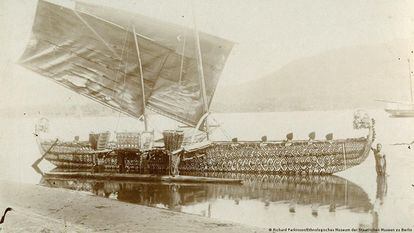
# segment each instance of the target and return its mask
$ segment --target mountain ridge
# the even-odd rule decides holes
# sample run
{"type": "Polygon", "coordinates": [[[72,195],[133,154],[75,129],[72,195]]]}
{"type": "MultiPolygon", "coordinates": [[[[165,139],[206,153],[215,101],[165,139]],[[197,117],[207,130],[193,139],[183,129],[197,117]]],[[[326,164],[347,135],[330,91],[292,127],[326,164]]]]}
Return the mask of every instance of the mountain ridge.
{"type": "Polygon", "coordinates": [[[319,110],[332,110],[362,108],[376,108],[383,107],[383,104],[375,101],[377,99],[393,99],[404,100],[409,98],[409,86],[406,56],[410,53],[410,40],[397,40],[391,42],[377,45],[359,46],[332,50],[319,54],[294,60],[272,73],[256,80],[232,86],[223,86],[216,93],[212,106],[212,111],[219,112],[244,112],[267,111],[296,111],[319,110]]]}

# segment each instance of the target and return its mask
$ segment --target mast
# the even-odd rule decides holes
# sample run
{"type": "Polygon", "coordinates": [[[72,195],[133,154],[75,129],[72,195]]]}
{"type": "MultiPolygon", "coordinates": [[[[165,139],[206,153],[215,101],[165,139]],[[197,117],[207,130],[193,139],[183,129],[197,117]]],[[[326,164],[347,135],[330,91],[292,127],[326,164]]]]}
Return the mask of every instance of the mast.
{"type": "Polygon", "coordinates": [[[140,72],[140,79],[142,90],[143,111],[143,116],[145,128],[145,131],[148,131],[148,127],[146,113],[146,102],[144,86],[144,81],[142,64],[139,47],[138,40],[137,41],[135,26],[133,26],[133,33],[135,44],[135,45],[137,52],[139,66],[140,72]]]}
{"type": "MultiPolygon", "coordinates": [[[[195,43],[197,50],[197,59],[199,75],[199,78],[201,90],[201,94],[204,106],[204,113],[208,115],[209,109],[209,107],[207,101],[207,97],[205,84],[205,80],[202,61],[201,50],[199,37],[194,10],[194,4],[192,10],[193,9],[192,14],[193,12],[194,29],[195,43]]],[[[205,127],[207,138],[208,141],[209,139],[209,132],[207,116],[205,118],[205,127]]]]}

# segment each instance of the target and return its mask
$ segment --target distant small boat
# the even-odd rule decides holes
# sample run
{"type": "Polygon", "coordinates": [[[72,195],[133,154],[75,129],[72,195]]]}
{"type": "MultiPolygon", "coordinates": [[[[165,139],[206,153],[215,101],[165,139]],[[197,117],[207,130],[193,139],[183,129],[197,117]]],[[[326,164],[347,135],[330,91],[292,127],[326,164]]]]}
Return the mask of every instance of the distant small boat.
{"type": "Polygon", "coordinates": [[[385,109],[386,112],[390,114],[390,117],[414,117],[414,108],[410,109],[385,109]]]}
{"type": "MultiPolygon", "coordinates": [[[[390,114],[388,115],[391,117],[414,117],[414,100],[412,78],[413,80],[413,72],[411,68],[411,62],[410,58],[407,59],[408,63],[408,69],[409,73],[408,75],[410,86],[410,91],[411,101],[407,102],[390,101],[384,100],[379,100],[379,101],[388,103],[389,106],[385,108],[385,111],[390,114]]],[[[411,54],[413,54],[413,51],[411,51],[411,54]]]]}

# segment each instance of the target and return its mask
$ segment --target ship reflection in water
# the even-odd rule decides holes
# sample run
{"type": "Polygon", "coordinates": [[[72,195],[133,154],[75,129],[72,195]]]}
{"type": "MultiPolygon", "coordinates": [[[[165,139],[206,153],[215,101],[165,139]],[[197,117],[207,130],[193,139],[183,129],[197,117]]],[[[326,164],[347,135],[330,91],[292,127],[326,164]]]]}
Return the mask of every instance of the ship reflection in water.
{"type": "MultiPolygon", "coordinates": [[[[321,227],[360,227],[369,228],[378,226],[377,214],[366,192],[359,186],[343,178],[336,176],[308,176],[304,177],[290,176],[233,174],[229,175],[212,174],[217,177],[240,178],[245,180],[244,185],[200,184],[183,184],[138,182],[124,182],[75,179],[64,179],[51,177],[43,178],[41,184],[50,187],[55,187],[81,191],[87,191],[99,196],[116,199],[125,202],[149,206],[225,220],[261,227],[286,227],[305,226],[310,227],[314,226],[321,227]]],[[[377,201],[381,201],[386,193],[386,178],[378,179],[377,201]]]]}

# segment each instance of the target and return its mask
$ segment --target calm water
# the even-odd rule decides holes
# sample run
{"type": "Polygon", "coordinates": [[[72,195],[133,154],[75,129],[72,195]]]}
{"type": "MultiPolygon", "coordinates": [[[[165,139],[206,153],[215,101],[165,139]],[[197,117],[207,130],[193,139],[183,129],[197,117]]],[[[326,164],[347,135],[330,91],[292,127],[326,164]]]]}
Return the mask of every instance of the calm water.
{"type": "MultiPolygon", "coordinates": [[[[378,227],[387,228],[414,227],[413,221],[414,215],[414,149],[409,149],[405,146],[392,146],[391,144],[401,142],[410,142],[414,140],[414,118],[393,119],[388,117],[381,111],[369,111],[370,115],[376,119],[377,140],[383,144],[383,150],[387,157],[387,167],[389,176],[385,178],[377,178],[372,155],[361,165],[332,176],[318,177],[288,177],[272,175],[255,176],[251,175],[228,175],[245,179],[245,185],[220,185],[132,183],[104,182],[85,180],[44,179],[31,168],[31,164],[40,156],[33,133],[34,125],[38,118],[2,119],[0,126],[0,145],[3,149],[0,158],[1,179],[7,179],[21,182],[39,184],[52,187],[73,189],[116,200],[193,214],[267,228],[292,227],[341,227],[345,228],[360,227],[367,228],[378,227]]],[[[309,132],[316,131],[318,138],[323,138],[325,134],[332,132],[336,138],[359,136],[365,135],[365,131],[356,131],[352,129],[352,111],[338,111],[334,112],[306,112],[246,114],[218,114],[214,116],[225,130],[216,130],[212,137],[216,139],[224,139],[228,136],[242,139],[258,139],[265,134],[270,139],[283,139],[287,132],[293,132],[296,139],[306,139],[309,132]]],[[[142,127],[140,122],[127,118],[108,117],[90,118],[80,116],[71,118],[50,118],[50,138],[58,136],[63,139],[72,139],[76,134],[85,140],[90,130],[131,131],[138,130],[142,127]]],[[[173,122],[154,116],[151,121],[157,130],[176,127],[173,122]]],[[[40,168],[45,171],[52,169],[53,165],[43,162],[40,168]]]]}

